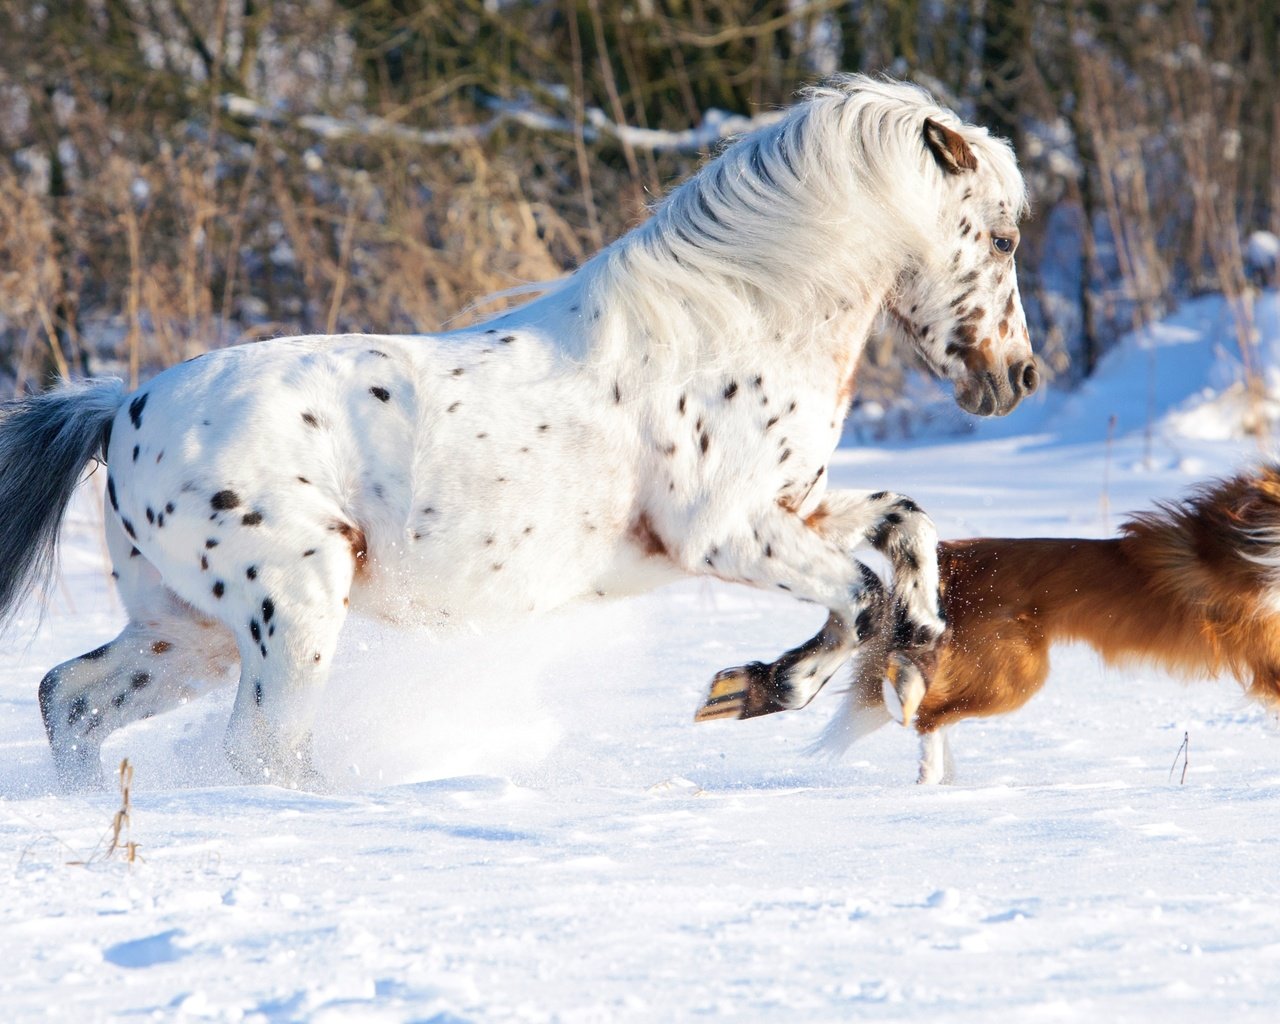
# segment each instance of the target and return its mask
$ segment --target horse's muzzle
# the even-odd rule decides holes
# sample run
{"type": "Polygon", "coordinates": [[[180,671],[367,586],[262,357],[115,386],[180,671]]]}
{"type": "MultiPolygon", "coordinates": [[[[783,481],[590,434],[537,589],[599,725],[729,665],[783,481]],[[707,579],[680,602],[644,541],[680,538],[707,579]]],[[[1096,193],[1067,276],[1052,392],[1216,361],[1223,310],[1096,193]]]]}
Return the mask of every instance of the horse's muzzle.
{"type": "Polygon", "coordinates": [[[1003,378],[994,371],[985,371],[980,374],[973,374],[956,384],[956,402],[964,411],[981,416],[1002,416],[1013,410],[1023,398],[1037,389],[1040,379],[1039,372],[1033,359],[1026,359],[1010,365],[1003,378]]]}

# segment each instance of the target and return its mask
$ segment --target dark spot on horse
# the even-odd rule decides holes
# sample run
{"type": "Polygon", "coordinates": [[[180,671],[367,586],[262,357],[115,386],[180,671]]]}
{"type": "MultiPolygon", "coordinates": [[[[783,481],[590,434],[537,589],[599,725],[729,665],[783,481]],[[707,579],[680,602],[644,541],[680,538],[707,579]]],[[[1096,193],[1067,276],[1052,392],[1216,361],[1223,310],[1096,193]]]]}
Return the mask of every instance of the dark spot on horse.
{"type": "Polygon", "coordinates": [[[490,546],[494,544],[495,538],[493,535],[489,535],[485,538],[484,543],[486,546],[490,546]]]}
{"type": "Polygon", "coordinates": [[[766,431],[770,429],[777,424],[779,420],[779,416],[774,416],[767,421],[765,427],[766,431]]]}
{"type": "Polygon", "coordinates": [[[864,641],[873,631],[875,624],[875,616],[872,609],[868,608],[862,610],[858,615],[855,621],[855,633],[859,642],[864,641]]]}
{"type": "Polygon", "coordinates": [[[699,445],[701,453],[705,455],[707,453],[709,445],[709,436],[705,431],[700,435],[699,445]]]}
{"type": "Polygon", "coordinates": [[[311,483],[309,479],[305,477],[301,476],[296,476],[297,481],[303,484],[309,484],[311,483]]]}
{"type": "Polygon", "coordinates": [[[452,369],[451,375],[455,377],[461,376],[464,372],[464,368],[460,367],[452,369]]]}
{"type": "Polygon", "coordinates": [[[631,526],[627,534],[647,556],[669,558],[669,550],[665,542],[655,529],[647,513],[642,512],[631,526]]]}
{"type": "Polygon", "coordinates": [[[145,515],[149,524],[154,524],[157,519],[153,510],[149,505],[145,509],[145,515]]]}
{"type": "Polygon", "coordinates": [[[263,600],[262,605],[262,615],[264,623],[269,623],[274,615],[274,602],[268,597],[263,600]]]}
{"type": "Polygon", "coordinates": [[[703,428],[703,420],[700,416],[695,423],[695,431],[700,432],[703,428]]]}
{"type": "Polygon", "coordinates": [[[255,526],[263,523],[263,514],[259,511],[255,510],[245,514],[242,518],[242,525],[249,526],[255,526]]]}
{"type": "Polygon", "coordinates": [[[870,494],[868,500],[873,501],[878,501],[882,500],[888,496],[888,491],[878,491],[870,494]]]}
{"type": "Polygon", "coordinates": [[[884,521],[895,526],[901,524],[903,518],[899,513],[891,512],[884,515],[884,521]]]}
{"type": "MultiPolygon", "coordinates": [[[[130,681],[131,689],[135,691],[145,688],[150,683],[151,678],[148,672],[140,671],[133,674],[130,681]]],[[[159,641],[151,647],[154,653],[161,653],[169,649],[170,645],[163,641],[159,641]]]]}
{"type": "Polygon", "coordinates": [[[135,429],[140,429],[142,414],[146,404],[148,396],[145,393],[134,398],[131,402],[129,408],[129,415],[135,429]]]}
{"type": "Polygon", "coordinates": [[[133,448],[132,455],[132,461],[136,463],[138,460],[140,453],[140,446],[136,444],[133,448]]]}
{"type": "Polygon", "coordinates": [[[785,448],[782,452],[778,460],[779,464],[785,463],[791,455],[793,451],[789,448],[785,448]]]}
{"type": "Polygon", "coordinates": [[[220,580],[215,582],[212,588],[213,597],[221,599],[225,591],[225,584],[220,580]]]}
{"type": "Polygon", "coordinates": [[[789,592],[791,589],[787,584],[783,583],[778,583],[777,586],[778,588],[789,592]]]}
{"type": "Polygon", "coordinates": [[[772,558],[773,554],[771,544],[765,544],[764,554],[766,558],[772,558]]]}
{"type": "Polygon", "coordinates": [[[481,432],[476,434],[476,439],[486,439],[488,436],[487,432],[481,432]]]}
{"type": "Polygon", "coordinates": [[[549,424],[543,423],[538,426],[538,432],[545,432],[549,430],[549,424]]]}
{"type": "Polygon", "coordinates": [[[258,623],[256,619],[251,619],[249,626],[249,631],[254,642],[260,642],[261,638],[261,631],[258,623]]]}
{"type": "Polygon", "coordinates": [[[789,404],[787,412],[790,413],[794,413],[797,407],[797,402],[793,401],[789,404]]]}
{"type": "Polygon", "coordinates": [[[900,498],[896,504],[896,507],[906,512],[919,514],[923,511],[919,505],[913,500],[909,498],[900,498]]]}
{"type": "Polygon", "coordinates": [[[309,426],[315,428],[319,427],[319,422],[316,416],[312,413],[308,411],[301,414],[302,420],[309,426]]]}
{"type": "Polygon", "coordinates": [[[461,401],[455,401],[447,408],[446,412],[451,413],[455,412],[461,405],[461,401]]]}
{"type": "Polygon", "coordinates": [[[360,571],[363,567],[367,556],[367,541],[363,532],[358,528],[344,521],[339,520],[330,523],[329,530],[340,534],[348,541],[356,566],[356,571],[360,571]]]}
{"type": "Polygon", "coordinates": [[[723,396],[725,400],[731,400],[736,394],[738,390],[738,385],[736,381],[731,381],[724,391],[723,396]]]}
{"type": "Polygon", "coordinates": [[[265,643],[260,643],[259,647],[261,655],[261,657],[265,659],[268,655],[267,650],[265,643]]]}
{"type": "Polygon", "coordinates": [[[673,457],[677,450],[677,445],[673,442],[665,446],[662,450],[663,454],[668,457],[673,457]]]}
{"type": "Polygon", "coordinates": [[[313,556],[316,552],[316,549],[312,548],[313,549],[308,549],[303,552],[302,555],[304,558],[313,556]]]}
{"type": "Polygon", "coordinates": [[[172,514],[175,510],[175,506],[173,502],[168,502],[165,506],[165,512],[168,514],[172,514]]]}
{"type": "Polygon", "coordinates": [[[436,510],[431,506],[427,506],[422,509],[423,515],[429,515],[434,514],[436,510]]]}
{"type": "Polygon", "coordinates": [[[127,691],[119,694],[112,698],[112,705],[117,708],[120,708],[126,701],[129,695],[127,691]]]}
{"type": "Polygon", "coordinates": [[[762,387],[763,381],[762,375],[758,375],[753,378],[752,385],[758,389],[762,387]]]}
{"type": "Polygon", "coordinates": [[[684,414],[686,407],[686,395],[682,394],[681,395],[678,402],[678,412],[682,415],[684,414]]]}
{"type": "Polygon", "coordinates": [[[613,385],[613,395],[615,404],[619,404],[621,401],[621,394],[619,385],[616,380],[613,385]]]}
{"type": "Polygon", "coordinates": [[[263,703],[264,695],[261,681],[255,681],[254,688],[254,701],[257,706],[261,706],[263,703]]]}
{"type": "Polygon", "coordinates": [[[531,525],[525,527],[523,531],[524,535],[529,535],[534,531],[534,527],[531,525]]]}
{"type": "Polygon", "coordinates": [[[503,563],[495,563],[491,565],[492,571],[500,571],[503,567],[503,563]]]}
{"type": "Polygon", "coordinates": [[[128,536],[136,541],[137,536],[133,526],[130,520],[126,518],[122,518],[121,521],[123,527],[128,536]]]}
{"type": "Polygon", "coordinates": [[[500,341],[503,344],[510,344],[516,340],[516,335],[506,335],[501,338],[500,341]]]}
{"type": "Polygon", "coordinates": [[[257,575],[257,571],[256,567],[251,565],[246,570],[246,578],[251,581],[256,579],[257,575]]]}
{"type": "Polygon", "coordinates": [[[207,538],[205,544],[205,549],[211,549],[218,546],[219,542],[216,538],[207,538]]]}
{"type": "Polygon", "coordinates": [[[114,480],[108,475],[107,484],[107,493],[112,509],[118,512],[118,502],[114,480]]]}
{"type": "Polygon", "coordinates": [[[138,557],[141,553],[140,550],[135,547],[132,547],[130,553],[130,558],[138,557]]]}
{"type": "Polygon", "coordinates": [[[236,508],[240,502],[238,495],[234,491],[225,489],[214,494],[211,499],[211,505],[214,510],[223,511],[236,508]]]}
{"type": "Polygon", "coordinates": [[[110,648],[110,644],[105,644],[97,648],[80,656],[77,660],[86,661],[91,661],[98,660],[105,656],[110,648]]]}
{"type": "Polygon", "coordinates": [[[378,386],[369,387],[369,393],[381,402],[385,403],[389,401],[390,397],[390,392],[385,388],[378,386]]]}
{"type": "Polygon", "coordinates": [[[367,349],[368,354],[385,359],[390,357],[386,353],[381,350],[377,349],[367,349]]]}
{"type": "Polygon", "coordinates": [[[207,555],[202,554],[200,558],[201,571],[208,571],[209,565],[207,555]]]}

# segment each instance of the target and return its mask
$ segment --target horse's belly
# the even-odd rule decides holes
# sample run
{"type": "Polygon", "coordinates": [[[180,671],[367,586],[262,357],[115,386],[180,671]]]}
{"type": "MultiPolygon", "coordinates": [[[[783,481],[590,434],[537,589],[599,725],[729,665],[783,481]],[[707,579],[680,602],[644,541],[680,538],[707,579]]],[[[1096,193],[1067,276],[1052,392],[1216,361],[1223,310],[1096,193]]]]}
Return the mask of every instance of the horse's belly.
{"type": "Polygon", "coordinates": [[[613,567],[617,559],[617,538],[602,536],[592,543],[553,529],[504,531],[499,527],[477,539],[465,528],[410,547],[402,543],[389,550],[373,550],[364,569],[358,573],[352,591],[353,610],[391,621],[431,625],[513,619],[545,612],[578,601],[617,595],[623,591],[613,567]]]}

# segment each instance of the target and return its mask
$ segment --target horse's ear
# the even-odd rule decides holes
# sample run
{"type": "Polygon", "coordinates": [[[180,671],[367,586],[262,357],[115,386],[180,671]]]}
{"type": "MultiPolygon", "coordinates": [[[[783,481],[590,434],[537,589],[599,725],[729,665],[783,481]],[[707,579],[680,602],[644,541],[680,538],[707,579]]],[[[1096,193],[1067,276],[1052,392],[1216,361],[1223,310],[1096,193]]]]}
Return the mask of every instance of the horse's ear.
{"type": "Polygon", "coordinates": [[[925,143],[944,172],[954,175],[977,169],[977,160],[971,148],[959,133],[931,119],[925,119],[923,133],[925,143]]]}

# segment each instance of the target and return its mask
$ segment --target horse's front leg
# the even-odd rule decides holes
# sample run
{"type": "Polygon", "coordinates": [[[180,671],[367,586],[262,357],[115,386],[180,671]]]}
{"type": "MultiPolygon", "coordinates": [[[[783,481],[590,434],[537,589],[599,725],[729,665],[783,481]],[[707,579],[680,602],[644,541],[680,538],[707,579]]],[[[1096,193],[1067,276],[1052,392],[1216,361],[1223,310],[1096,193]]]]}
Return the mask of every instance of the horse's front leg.
{"type": "Polygon", "coordinates": [[[911,499],[884,491],[871,494],[841,491],[828,494],[814,511],[804,518],[777,505],[759,514],[746,534],[707,554],[706,563],[718,576],[765,588],[778,588],[827,607],[831,613],[818,635],[769,664],[757,662],[719,672],[713,681],[708,698],[694,719],[749,718],[806,705],[857,648],[885,621],[888,598],[876,575],[853,558],[854,550],[867,544],[888,558],[893,567],[894,645],[900,648],[927,647],[936,642],[945,627],[939,603],[935,528],[928,517],[911,499]]]}

